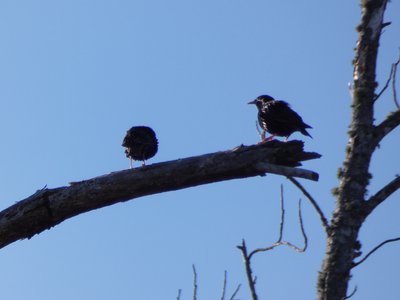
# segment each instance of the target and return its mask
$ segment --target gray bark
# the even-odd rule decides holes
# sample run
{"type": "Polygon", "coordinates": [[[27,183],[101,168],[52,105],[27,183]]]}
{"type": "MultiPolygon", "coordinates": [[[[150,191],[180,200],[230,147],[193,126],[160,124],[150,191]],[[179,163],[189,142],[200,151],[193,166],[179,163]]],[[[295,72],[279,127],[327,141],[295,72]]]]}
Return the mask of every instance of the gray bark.
{"type": "Polygon", "coordinates": [[[0,212],[0,248],[20,239],[29,238],[62,222],[67,219],[82,213],[113,204],[148,195],[186,188],[198,185],[233,179],[264,175],[269,172],[286,176],[309,178],[313,180],[318,180],[318,174],[310,171],[296,168],[303,161],[320,157],[318,153],[303,152],[303,142],[297,141],[285,142],[273,141],[272,142],[251,146],[240,146],[231,150],[155,164],[139,168],[121,171],[79,182],[70,183],[70,186],[51,189],[42,189],[31,196],[0,212]]]}
{"type": "MultiPolygon", "coordinates": [[[[318,299],[322,300],[345,299],[352,268],[354,264],[354,259],[360,255],[360,249],[361,245],[358,240],[359,231],[365,219],[371,211],[372,203],[365,198],[370,177],[369,168],[372,154],[383,137],[399,124],[400,112],[389,115],[387,119],[378,126],[374,126],[374,111],[375,89],[377,85],[375,81],[376,63],[380,37],[383,26],[383,17],[388,0],[375,0],[373,1],[361,1],[362,13],[361,23],[358,27],[359,34],[354,61],[354,87],[352,101],[352,119],[349,132],[349,140],[346,151],[346,157],[339,174],[340,184],[336,191],[336,207],[331,220],[331,226],[328,235],[325,257],[318,280],[318,299]]],[[[386,189],[386,195],[393,192],[395,184],[391,184],[391,188],[386,189]]]]}

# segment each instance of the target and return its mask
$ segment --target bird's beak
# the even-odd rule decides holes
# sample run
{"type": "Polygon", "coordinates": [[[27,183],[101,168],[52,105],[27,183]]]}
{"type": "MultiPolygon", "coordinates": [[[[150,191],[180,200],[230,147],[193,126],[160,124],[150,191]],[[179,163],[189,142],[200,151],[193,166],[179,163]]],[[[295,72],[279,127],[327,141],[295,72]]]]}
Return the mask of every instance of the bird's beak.
{"type": "Polygon", "coordinates": [[[256,100],[252,100],[254,101],[248,102],[248,104],[256,104],[256,100]]]}

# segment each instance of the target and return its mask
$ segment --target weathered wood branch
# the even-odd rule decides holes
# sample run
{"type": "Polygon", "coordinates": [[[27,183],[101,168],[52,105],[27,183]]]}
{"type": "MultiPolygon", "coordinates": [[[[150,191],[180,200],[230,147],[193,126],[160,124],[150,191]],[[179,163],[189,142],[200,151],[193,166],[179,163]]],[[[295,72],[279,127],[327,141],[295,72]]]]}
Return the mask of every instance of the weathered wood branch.
{"type": "Polygon", "coordinates": [[[370,197],[368,201],[364,203],[364,212],[365,216],[367,216],[380,204],[400,188],[400,176],[396,176],[395,178],[381,189],[374,195],[370,197]]]}
{"type": "Polygon", "coordinates": [[[378,125],[374,128],[374,137],[373,146],[376,147],[386,135],[387,135],[394,129],[398,126],[400,125],[400,110],[397,110],[397,111],[389,113],[385,120],[383,121],[378,125]]]}
{"type": "MultiPolygon", "coordinates": [[[[221,181],[263,175],[271,170],[272,173],[288,176],[308,177],[293,167],[301,165],[302,161],[319,158],[320,154],[303,151],[303,141],[293,141],[285,143],[277,141],[267,143],[250,146],[240,146],[232,150],[225,151],[150,165],[146,167],[120,171],[83,181],[71,183],[71,186],[40,190],[31,196],[0,212],[0,248],[20,239],[29,238],[62,222],[67,219],[85,212],[143,196],[221,181]],[[283,171],[279,173],[279,166],[283,171]]],[[[310,171],[305,171],[313,181],[318,179],[318,174],[310,171]]]]}

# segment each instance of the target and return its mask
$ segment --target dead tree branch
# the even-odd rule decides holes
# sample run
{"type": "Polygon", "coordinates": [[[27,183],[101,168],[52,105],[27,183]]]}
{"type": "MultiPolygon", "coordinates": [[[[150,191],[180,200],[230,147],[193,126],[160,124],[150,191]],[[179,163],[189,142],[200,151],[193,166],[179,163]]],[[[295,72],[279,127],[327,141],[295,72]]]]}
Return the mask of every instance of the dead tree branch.
{"type": "Polygon", "coordinates": [[[227,272],[225,269],[224,273],[224,277],[223,286],[221,300],[225,300],[226,289],[227,281],[227,272]]]}
{"type": "Polygon", "coordinates": [[[384,121],[383,121],[378,125],[374,127],[373,131],[374,137],[373,142],[373,146],[376,147],[386,135],[387,135],[400,124],[400,110],[396,110],[395,112],[390,112],[387,116],[384,121]]]}
{"type": "Polygon", "coordinates": [[[400,63],[400,55],[399,58],[394,64],[392,64],[393,75],[392,78],[393,78],[392,83],[392,87],[393,99],[396,106],[400,111],[400,106],[398,101],[397,99],[396,82],[396,76],[398,64],[400,63]]]}
{"type": "Polygon", "coordinates": [[[375,147],[380,143],[382,139],[400,124],[400,106],[397,99],[396,84],[396,76],[398,64],[400,63],[400,54],[399,59],[394,63],[392,65],[390,75],[385,85],[379,94],[375,98],[376,101],[388,87],[391,80],[392,84],[392,88],[393,98],[395,104],[397,108],[397,111],[389,113],[387,117],[379,125],[374,127],[374,145],[375,147]]]}
{"type": "Polygon", "coordinates": [[[283,190],[283,186],[281,185],[280,195],[281,213],[281,219],[279,231],[279,236],[277,241],[273,244],[267,247],[262,248],[258,248],[252,251],[248,255],[248,251],[244,239],[242,241],[242,245],[236,247],[241,250],[244,261],[248,283],[251,293],[252,299],[257,300],[258,296],[256,292],[255,283],[256,285],[256,277],[253,278],[251,264],[251,259],[256,253],[269,251],[279,246],[285,245],[289,247],[298,252],[303,252],[307,249],[308,243],[308,239],[304,227],[301,210],[301,199],[299,200],[298,209],[298,213],[300,226],[302,234],[304,241],[304,246],[305,247],[301,248],[287,241],[283,241],[283,234],[285,219],[284,199],[283,190]]]}
{"type": "Polygon", "coordinates": [[[197,280],[197,274],[196,269],[194,264],[192,265],[193,273],[193,300],[197,300],[197,291],[198,287],[197,280]]]}
{"type": "Polygon", "coordinates": [[[400,62],[400,56],[399,58],[396,62],[392,64],[389,76],[384,86],[380,92],[374,97],[374,101],[378,100],[379,98],[385,91],[389,86],[390,82],[392,82],[392,90],[395,104],[398,109],[400,109],[399,103],[397,102],[396,89],[395,85],[396,81],[396,77],[397,67],[400,62]]]}
{"type": "Polygon", "coordinates": [[[235,295],[236,296],[240,289],[241,285],[240,283],[235,290],[232,295],[229,299],[230,300],[234,300],[235,295]]]}
{"type": "Polygon", "coordinates": [[[256,292],[255,286],[256,282],[256,278],[253,278],[251,264],[250,258],[248,254],[247,253],[247,249],[244,238],[242,241],[242,245],[236,247],[241,250],[243,259],[244,261],[248,283],[250,289],[252,300],[258,300],[258,296],[256,292]]]}
{"type": "Polygon", "coordinates": [[[380,204],[400,188],[400,176],[396,176],[395,178],[381,189],[374,195],[370,197],[368,201],[364,203],[364,210],[365,216],[367,216],[380,204]]]}
{"type": "Polygon", "coordinates": [[[178,291],[177,300],[180,300],[182,290],[180,288],[178,291]]]}
{"type": "MultiPolygon", "coordinates": [[[[224,277],[222,293],[221,300],[225,300],[227,285],[227,272],[225,269],[224,273],[224,277]]],[[[234,291],[232,295],[229,299],[229,300],[233,300],[236,295],[238,292],[241,286],[240,284],[239,284],[234,291]]]]}
{"type": "Polygon", "coordinates": [[[393,242],[400,241],[400,237],[395,238],[386,240],[375,247],[369,252],[367,253],[365,257],[360,260],[359,262],[355,262],[353,265],[353,268],[361,264],[367,260],[370,256],[380,248],[386,244],[389,243],[393,242]]]}
{"type": "MultiPolygon", "coordinates": [[[[287,173],[286,167],[292,167],[301,165],[301,161],[318,158],[320,154],[303,151],[303,143],[299,141],[283,142],[275,141],[268,143],[250,146],[241,146],[231,150],[155,164],[134,169],[120,171],[91,179],[73,183],[68,187],[62,187],[51,189],[44,189],[0,212],[0,248],[20,239],[29,238],[64,221],[76,215],[113,204],[148,195],[187,188],[199,185],[227,180],[266,175],[270,164],[284,166],[287,173]],[[259,163],[268,163],[263,168],[259,163]]],[[[295,174],[297,174],[296,168],[292,168],[295,174]]],[[[276,168],[272,171],[276,174],[276,168]]]]}
{"type": "Polygon", "coordinates": [[[318,174],[312,171],[307,170],[300,168],[294,168],[277,165],[261,162],[257,166],[262,170],[268,169],[268,173],[279,175],[288,176],[292,176],[294,175],[295,177],[302,178],[314,181],[318,181],[319,177],[318,174]]]}
{"type": "Polygon", "coordinates": [[[314,208],[317,212],[321,220],[323,226],[327,235],[329,235],[330,230],[330,226],[328,221],[323,212],[316,201],[300,183],[295,179],[291,177],[288,177],[289,180],[297,187],[298,187],[310,202],[314,208]]]}
{"type": "Polygon", "coordinates": [[[257,254],[256,253],[269,251],[279,246],[285,245],[298,252],[303,252],[307,249],[308,243],[308,239],[304,228],[301,209],[301,200],[299,200],[298,207],[298,214],[301,232],[303,237],[304,245],[302,248],[295,245],[290,242],[286,241],[283,241],[283,233],[285,216],[284,203],[283,192],[283,188],[281,185],[281,219],[280,226],[279,237],[277,241],[271,245],[263,248],[258,248],[249,253],[249,259],[251,259],[253,255],[257,254]]]}
{"type": "Polygon", "coordinates": [[[358,289],[356,285],[353,290],[350,294],[351,295],[346,296],[344,299],[344,300],[349,299],[354,296],[357,291],[357,290],[358,289]]]}
{"type": "Polygon", "coordinates": [[[284,198],[283,184],[281,184],[280,187],[280,197],[281,215],[281,219],[279,232],[279,236],[277,242],[281,242],[283,238],[283,233],[285,218],[284,198]]]}

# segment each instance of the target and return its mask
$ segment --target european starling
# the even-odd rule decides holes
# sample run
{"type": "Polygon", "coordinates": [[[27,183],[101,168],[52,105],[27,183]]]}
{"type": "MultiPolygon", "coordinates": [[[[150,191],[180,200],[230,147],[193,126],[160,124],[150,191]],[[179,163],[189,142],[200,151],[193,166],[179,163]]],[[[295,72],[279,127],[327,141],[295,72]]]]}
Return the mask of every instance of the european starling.
{"type": "Polygon", "coordinates": [[[255,104],[258,109],[258,121],[263,130],[262,138],[263,142],[270,141],[276,136],[283,136],[287,138],[293,133],[297,131],[301,132],[303,135],[311,137],[311,135],[307,132],[306,128],[313,128],[302,121],[302,119],[296,112],[292,110],[287,102],[279,100],[276,100],[272,97],[268,95],[262,95],[247,104],[255,104]],[[270,138],[265,138],[265,131],[271,134],[270,138]]]}
{"type": "Polygon", "coordinates": [[[158,147],[158,141],[155,133],[150,127],[144,126],[134,126],[128,130],[126,135],[121,146],[125,147],[125,152],[130,161],[130,168],[132,168],[132,160],[143,161],[142,166],[144,166],[146,160],[152,157],[157,153],[158,147]]]}

